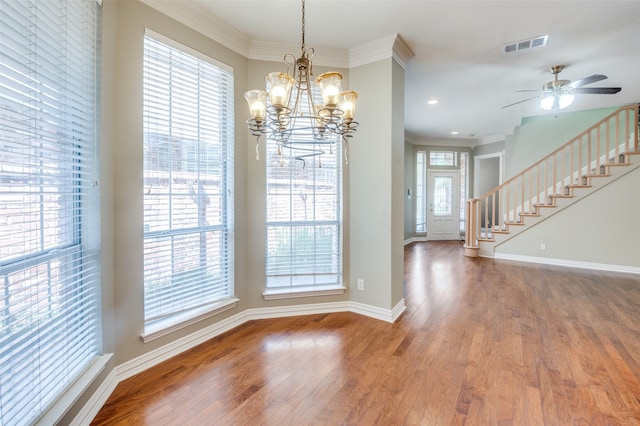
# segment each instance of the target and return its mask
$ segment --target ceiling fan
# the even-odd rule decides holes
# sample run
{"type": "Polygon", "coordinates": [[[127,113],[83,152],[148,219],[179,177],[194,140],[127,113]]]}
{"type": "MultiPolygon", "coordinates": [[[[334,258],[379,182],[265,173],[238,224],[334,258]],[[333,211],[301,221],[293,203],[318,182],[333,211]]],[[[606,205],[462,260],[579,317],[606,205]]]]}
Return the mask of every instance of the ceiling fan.
{"type": "Polygon", "coordinates": [[[565,108],[571,104],[576,94],[615,94],[621,91],[621,87],[604,87],[584,88],[582,86],[606,79],[607,75],[597,74],[572,82],[569,80],[559,80],[558,75],[565,67],[565,65],[556,65],[549,68],[549,70],[554,76],[554,80],[546,83],[542,86],[542,90],[519,90],[516,92],[542,92],[540,95],[510,104],[502,107],[505,108],[534,99],[540,99],[540,107],[547,110],[553,110],[565,108]]]}

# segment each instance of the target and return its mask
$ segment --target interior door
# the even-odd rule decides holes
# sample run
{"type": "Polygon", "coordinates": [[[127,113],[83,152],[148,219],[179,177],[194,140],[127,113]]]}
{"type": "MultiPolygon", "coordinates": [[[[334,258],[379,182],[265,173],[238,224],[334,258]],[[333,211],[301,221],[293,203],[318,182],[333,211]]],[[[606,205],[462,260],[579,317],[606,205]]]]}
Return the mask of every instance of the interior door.
{"type": "Polygon", "coordinates": [[[460,186],[459,183],[459,171],[429,171],[428,176],[427,198],[428,202],[427,240],[460,240],[459,222],[460,220],[459,197],[460,186]]]}

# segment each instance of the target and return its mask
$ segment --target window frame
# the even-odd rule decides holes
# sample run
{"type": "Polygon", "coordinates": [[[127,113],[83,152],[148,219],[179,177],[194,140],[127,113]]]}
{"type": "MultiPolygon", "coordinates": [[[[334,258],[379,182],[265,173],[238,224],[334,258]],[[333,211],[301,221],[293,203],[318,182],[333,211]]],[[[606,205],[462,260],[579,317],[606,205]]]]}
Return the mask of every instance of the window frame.
{"type": "MultiPolygon", "coordinates": [[[[150,132],[152,124],[147,121],[152,119],[145,106],[143,132],[145,136],[145,175],[153,171],[146,163],[154,158],[180,162],[168,166],[169,175],[175,174],[181,184],[176,183],[174,187],[185,186],[174,193],[172,189],[167,195],[170,207],[164,219],[168,227],[158,228],[144,219],[145,261],[145,275],[157,271],[146,263],[152,252],[147,252],[147,244],[151,244],[154,239],[159,245],[162,239],[166,239],[165,244],[169,244],[172,255],[164,259],[174,266],[178,260],[184,262],[186,257],[175,258],[174,240],[192,235],[199,236],[200,242],[198,260],[191,272],[184,271],[188,275],[208,273],[212,259],[220,259],[221,290],[211,287],[213,278],[207,278],[209,286],[202,286],[202,291],[209,295],[209,300],[195,300],[186,307],[175,306],[157,318],[152,318],[149,309],[154,296],[151,295],[151,282],[145,277],[145,327],[141,337],[145,343],[212,316],[236,307],[238,300],[234,295],[234,227],[233,222],[234,200],[233,180],[234,136],[234,73],[232,67],[178,42],[146,28],[145,32],[143,73],[151,72],[147,62],[147,40],[158,43],[177,55],[176,62],[170,61],[174,65],[162,64],[166,66],[175,66],[175,73],[186,71],[181,68],[180,55],[204,68],[214,67],[225,85],[215,107],[222,107],[218,124],[212,124],[210,115],[201,126],[200,118],[188,116],[196,121],[196,139],[192,140],[184,136],[193,129],[179,130],[177,124],[166,134],[150,132]],[[153,156],[149,135],[167,139],[169,158],[174,145],[180,148],[179,160],[153,156]],[[183,212],[176,201],[174,206],[173,200],[180,196],[185,199],[188,189],[193,188],[192,195],[198,207],[191,212],[183,212]],[[215,163],[218,167],[213,171],[206,172],[214,162],[207,161],[210,149],[219,150],[219,158],[215,163]],[[213,194],[205,192],[205,185],[210,185],[214,175],[219,177],[220,189],[213,194]],[[185,220],[196,220],[192,226],[179,226],[172,215],[183,214],[185,220]],[[214,148],[210,143],[216,136],[203,136],[214,135],[217,130],[222,135],[219,148],[214,148]],[[209,224],[209,220],[200,216],[210,214],[211,205],[215,205],[212,211],[214,224],[209,224]],[[218,247],[221,256],[209,256],[206,251],[218,247]],[[193,153],[197,153],[192,163],[186,159],[193,153]],[[209,247],[211,237],[219,243],[209,247]],[[212,237],[212,233],[220,233],[220,237],[212,237]],[[195,179],[190,187],[190,179],[195,179]],[[214,215],[219,211],[219,217],[214,215]]],[[[181,289],[194,296],[196,288],[200,288],[201,280],[194,277],[186,277],[181,289]],[[196,287],[191,287],[196,282],[196,287]]],[[[210,81],[200,79],[199,70],[195,92],[199,98],[210,81]]],[[[171,287],[175,285],[176,270],[172,265],[163,279],[171,281],[171,287]]],[[[146,81],[143,89],[146,106],[147,102],[147,90],[158,89],[147,85],[146,81]]],[[[183,110],[177,112],[167,105],[167,114],[191,113],[183,110]]],[[[167,307],[173,303],[169,301],[176,293],[168,297],[155,293],[167,302],[167,307]]],[[[184,88],[178,84],[176,92],[184,88]]],[[[160,110],[159,101],[155,106],[160,110]]],[[[148,194],[145,188],[145,199],[148,194]]]]}
{"type": "Polygon", "coordinates": [[[428,167],[433,168],[458,168],[459,163],[457,151],[435,150],[430,150],[428,160],[428,167]],[[452,156],[451,161],[447,159],[448,156],[452,156]]]}
{"type": "Polygon", "coordinates": [[[0,379],[3,385],[0,401],[2,420],[12,424],[32,423],[55,424],[106,365],[111,355],[102,353],[100,278],[99,98],[100,62],[99,48],[101,9],[96,2],[62,1],[56,2],[8,2],[2,16],[8,19],[1,24],[3,62],[0,71],[4,82],[0,99],[0,116],[4,117],[0,131],[0,158],[2,207],[10,206],[13,211],[3,210],[2,215],[12,219],[2,223],[0,249],[1,286],[0,299],[0,379]]]}
{"type": "MultiPolygon", "coordinates": [[[[295,158],[298,151],[293,148],[282,147],[278,150],[276,142],[266,136],[265,196],[265,280],[263,296],[265,300],[341,294],[346,290],[343,283],[343,243],[344,239],[343,196],[343,155],[340,138],[335,135],[332,140],[333,144],[331,148],[324,146],[324,155],[306,157],[302,160],[295,158]],[[309,248],[309,238],[305,236],[300,237],[295,231],[312,232],[313,266],[303,260],[303,256],[309,248]],[[330,197],[333,190],[332,208],[321,213],[322,197],[330,197]],[[304,192],[304,216],[295,206],[304,192]],[[285,240],[273,235],[280,229],[285,240]],[[322,250],[323,244],[330,244],[329,252],[322,250]],[[284,265],[276,266],[274,262],[282,259],[284,265]],[[317,257],[323,257],[321,264],[314,263],[317,257]],[[325,273],[319,271],[328,265],[330,270],[325,273]],[[328,210],[333,211],[333,216],[328,219],[328,210]],[[310,198],[312,202],[310,209],[307,202],[310,198]],[[290,273],[277,273],[288,269],[290,273]],[[330,180],[332,187],[326,190],[330,180]],[[308,211],[311,217],[305,216],[308,211]],[[284,191],[279,192],[278,186],[284,191]],[[294,192],[299,188],[299,194],[294,192]],[[311,193],[306,192],[311,187],[311,193]],[[281,213],[286,209],[286,214],[281,213]]],[[[313,97],[320,97],[319,89],[315,87],[313,97]]]]}
{"type": "Polygon", "coordinates": [[[415,203],[416,212],[414,228],[416,233],[426,233],[427,219],[426,196],[427,198],[427,159],[428,161],[427,151],[423,150],[416,151],[416,180],[415,203]]]}

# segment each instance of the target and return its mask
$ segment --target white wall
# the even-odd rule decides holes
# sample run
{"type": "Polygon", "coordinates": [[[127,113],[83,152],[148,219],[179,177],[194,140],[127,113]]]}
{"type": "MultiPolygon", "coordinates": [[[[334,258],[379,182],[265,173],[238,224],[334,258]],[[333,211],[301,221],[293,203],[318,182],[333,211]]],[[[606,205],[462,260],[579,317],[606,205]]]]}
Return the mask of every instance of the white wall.
{"type": "Polygon", "coordinates": [[[507,138],[505,146],[504,173],[504,180],[508,179],[544,157],[617,109],[617,107],[574,112],[552,113],[545,115],[523,118],[521,125],[518,130],[516,137],[507,138]]]}
{"type": "Polygon", "coordinates": [[[637,224],[640,213],[640,196],[638,196],[638,182],[640,182],[640,168],[635,170],[552,216],[548,219],[515,236],[495,248],[496,255],[524,256],[538,258],[640,268],[640,254],[637,249],[640,238],[640,228],[637,224]],[[540,243],[546,244],[546,250],[540,250],[540,243]]]}
{"type": "Polygon", "coordinates": [[[393,59],[389,58],[351,69],[351,81],[357,81],[359,94],[358,107],[360,127],[351,145],[350,173],[350,273],[351,300],[361,303],[387,309],[394,307],[402,288],[403,272],[398,265],[403,259],[404,221],[403,187],[404,141],[402,110],[403,89],[400,93],[398,80],[403,77],[403,70],[393,59]],[[355,290],[356,279],[365,280],[365,291],[355,290]]]}
{"type": "MultiPolygon", "coordinates": [[[[517,257],[521,256],[551,260],[634,267],[640,266],[639,258],[634,252],[640,237],[640,229],[636,223],[640,213],[640,199],[637,195],[637,183],[640,178],[640,171],[637,169],[563,210],[495,247],[496,256],[517,257]],[[545,244],[545,250],[540,249],[541,244],[545,244]]],[[[554,150],[613,112],[618,108],[605,108],[593,110],[525,118],[515,137],[507,139],[505,164],[508,178],[554,150]]]]}

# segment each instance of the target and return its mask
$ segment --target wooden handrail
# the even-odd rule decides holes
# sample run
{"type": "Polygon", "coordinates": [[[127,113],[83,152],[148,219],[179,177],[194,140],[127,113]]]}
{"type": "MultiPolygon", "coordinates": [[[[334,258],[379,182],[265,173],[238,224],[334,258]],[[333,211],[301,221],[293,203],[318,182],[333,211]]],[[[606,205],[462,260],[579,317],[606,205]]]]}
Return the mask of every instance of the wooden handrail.
{"type": "Polygon", "coordinates": [[[590,176],[601,173],[601,166],[611,164],[611,157],[615,163],[619,162],[620,154],[639,151],[638,118],[639,106],[635,104],[621,107],[530,166],[480,197],[467,200],[465,252],[469,256],[476,256],[480,240],[492,240],[494,232],[506,232],[509,224],[522,224],[522,215],[536,215],[540,206],[555,204],[555,198],[569,195],[573,186],[586,185],[590,176]]]}

